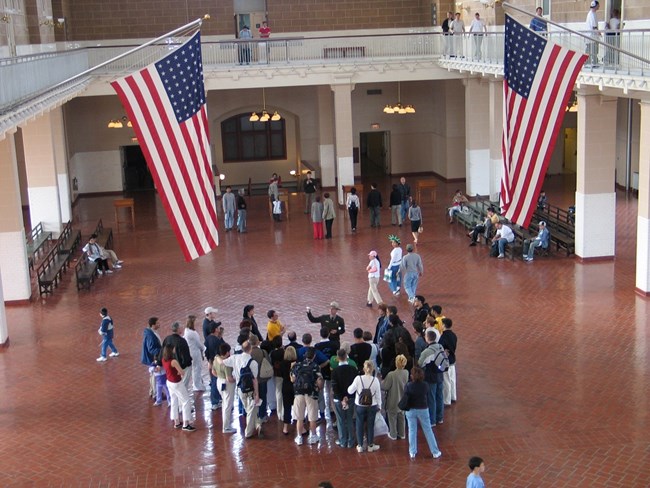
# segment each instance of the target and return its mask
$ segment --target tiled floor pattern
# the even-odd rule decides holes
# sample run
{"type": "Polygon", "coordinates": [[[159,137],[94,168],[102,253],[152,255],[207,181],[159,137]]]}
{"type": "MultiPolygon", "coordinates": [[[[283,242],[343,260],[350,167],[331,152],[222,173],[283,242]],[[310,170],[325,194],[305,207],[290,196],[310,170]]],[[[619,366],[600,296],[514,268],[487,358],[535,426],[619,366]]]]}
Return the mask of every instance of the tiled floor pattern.
{"type": "MultiPolygon", "coordinates": [[[[650,485],[650,449],[648,367],[648,300],[634,295],[636,199],[618,196],[616,261],[583,265],[560,253],[530,262],[488,259],[486,246],[472,247],[459,226],[444,223],[444,201],[457,185],[440,185],[438,203],[423,205],[425,230],[419,248],[427,268],[419,290],[432,303],[442,304],[459,337],[459,402],[445,412],[445,424],[434,429],[444,456],[440,460],[425,459],[426,444],[420,435],[420,456],[410,463],[405,441],[380,440],[381,450],[371,454],[337,448],[334,433],[324,431],[321,446],[296,446],[274,418],[265,427],[266,439],[244,441],[240,435],[222,436],[220,412],[214,413],[199,399],[197,433],[174,432],[164,410],[152,407],[146,396],[146,370],[139,362],[142,332],[148,316],[158,315],[165,327],[189,313],[199,314],[208,305],[216,306],[232,341],[245,303],[256,303],[258,322],[263,325],[266,309],[276,308],[284,324],[300,333],[318,330],[305,319],[305,305],[324,313],[331,299],[340,301],[349,331],[358,326],[374,331],[376,311],[365,308],[367,251],[376,248],[385,264],[389,257],[387,234],[397,231],[408,242],[409,232],[389,226],[389,213],[384,212],[382,229],[370,229],[364,211],[357,235],[350,234],[348,220],[339,212],[332,241],[314,241],[298,197],[293,198],[291,220],[276,225],[268,218],[264,197],[250,199],[248,235],[221,232],[219,249],[196,262],[184,263],[160,204],[153,194],[136,194],[136,229],[115,231],[115,247],[126,266],[112,276],[101,277],[90,292],[76,292],[72,272],[52,296],[25,306],[7,307],[11,344],[0,356],[0,487],[80,486],[97,487],[313,487],[322,479],[331,479],[337,487],[464,486],[467,457],[480,454],[489,466],[484,476],[488,487],[642,487],[650,485]],[[98,365],[98,308],[107,306],[116,323],[116,342],[122,357],[98,365]]],[[[75,208],[76,219],[87,235],[101,216],[109,226],[113,214],[110,196],[82,200],[75,208]]],[[[566,207],[572,200],[571,182],[554,176],[546,186],[552,202],[566,207]]],[[[387,303],[397,305],[403,318],[411,316],[406,298],[394,299],[383,282],[380,290],[387,303]]]]}

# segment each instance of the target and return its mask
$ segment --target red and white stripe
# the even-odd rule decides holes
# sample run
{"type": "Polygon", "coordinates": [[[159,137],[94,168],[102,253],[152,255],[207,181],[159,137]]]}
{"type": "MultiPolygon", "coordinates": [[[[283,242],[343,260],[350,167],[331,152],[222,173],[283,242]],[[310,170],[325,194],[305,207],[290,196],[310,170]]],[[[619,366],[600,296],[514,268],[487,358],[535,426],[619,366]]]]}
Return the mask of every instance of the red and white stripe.
{"type": "Polygon", "coordinates": [[[541,189],[574,83],[587,57],[549,42],[544,50],[527,100],[509,88],[504,79],[504,126],[502,146],[504,163],[504,169],[502,183],[502,205],[505,211],[505,217],[517,224],[527,228],[529,224],[536,205],[536,197],[541,189]]]}
{"type": "Polygon", "coordinates": [[[163,84],[154,65],[150,66],[134,74],[115,81],[112,84],[128,114],[148,164],[171,224],[186,260],[190,261],[208,253],[218,245],[217,219],[213,187],[207,111],[205,105],[191,118],[180,124],[177,122],[172,105],[166,94],[163,84]]]}

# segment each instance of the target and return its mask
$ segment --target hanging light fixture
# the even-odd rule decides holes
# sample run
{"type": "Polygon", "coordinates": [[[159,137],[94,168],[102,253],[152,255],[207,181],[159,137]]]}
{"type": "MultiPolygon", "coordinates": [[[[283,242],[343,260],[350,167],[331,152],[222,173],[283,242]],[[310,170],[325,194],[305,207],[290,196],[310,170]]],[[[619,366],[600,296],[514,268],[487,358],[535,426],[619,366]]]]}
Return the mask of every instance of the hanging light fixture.
{"type": "Polygon", "coordinates": [[[127,127],[132,128],[132,122],[125,116],[124,116],[120,119],[110,119],[107,125],[108,128],[122,128],[127,127]]]}
{"type": "Polygon", "coordinates": [[[393,113],[402,114],[412,114],[416,112],[415,108],[411,104],[405,105],[401,105],[401,83],[402,82],[398,81],[398,102],[392,105],[388,104],[384,107],[383,112],[389,114],[395,114],[393,113]]]}
{"type": "Polygon", "coordinates": [[[267,112],[266,108],[265,93],[265,89],[263,86],[263,108],[260,115],[257,114],[257,112],[253,112],[250,117],[248,121],[255,122],[268,122],[269,120],[274,121],[278,121],[282,118],[280,114],[276,111],[271,115],[267,112]]]}

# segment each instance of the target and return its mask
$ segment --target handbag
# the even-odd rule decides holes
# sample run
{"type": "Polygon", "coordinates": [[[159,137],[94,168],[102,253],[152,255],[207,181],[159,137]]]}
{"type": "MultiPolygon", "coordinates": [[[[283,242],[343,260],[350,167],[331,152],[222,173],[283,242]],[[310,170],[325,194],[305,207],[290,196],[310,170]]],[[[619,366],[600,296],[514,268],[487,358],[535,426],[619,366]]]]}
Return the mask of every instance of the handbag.
{"type": "Polygon", "coordinates": [[[268,359],[265,356],[262,360],[260,365],[259,378],[262,381],[266,381],[273,377],[274,372],[273,367],[268,359]]]}
{"type": "Polygon", "coordinates": [[[380,436],[389,434],[389,429],[385,419],[381,412],[377,412],[375,416],[374,431],[374,436],[380,436]]]}
{"type": "Polygon", "coordinates": [[[403,395],[398,404],[398,408],[402,411],[408,411],[410,410],[408,398],[408,393],[405,391],[403,395]]]}
{"type": "Polygon", "coordinates": [[[418,233],[421,233],[419,234],[423,233],[423,226],[419,226],[418,231],[418,233]]]}
{"type": "Polygon", "coordinates": [[[384,273],[383,280],[386,282],[390,282],[392,277],[392,272],[390,268],[386,268],[384,271],[384,273]]]}

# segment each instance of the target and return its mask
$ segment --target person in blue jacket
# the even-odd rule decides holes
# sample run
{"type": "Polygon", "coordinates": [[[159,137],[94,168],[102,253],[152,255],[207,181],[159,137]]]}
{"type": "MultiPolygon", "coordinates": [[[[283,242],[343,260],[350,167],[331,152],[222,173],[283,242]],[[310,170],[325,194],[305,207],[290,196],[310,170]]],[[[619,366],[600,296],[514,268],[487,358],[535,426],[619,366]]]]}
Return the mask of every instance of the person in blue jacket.
{"type": "Polygon", "coordinates": [[[119,353],[114,344],[113,345],[114,329],[113,322],[106,308],[102,308],[99,315],[103,318],[98,332],[103,338],[101,345],[101,354],[97,361],[102,362],[107,361],[106,353],[109,347],[111,350],[110,357],[118,357],[119,353]]]}
{"type": "MultiPolygon", "coordinates": [[[[143,340],[141,358],[141,363],[145,365],[148,368],[153,365],[161,365],[160,359],[161,351],[161,339],[157,332],[160,326],[157,317],[151,317],[148,321],[148,327],[145,328],[143,334],[143,340]]],[[[154,375],[150,373],[150,384],[149,395],[153,398],[156,394],[156,385],[154,375]]]]}

